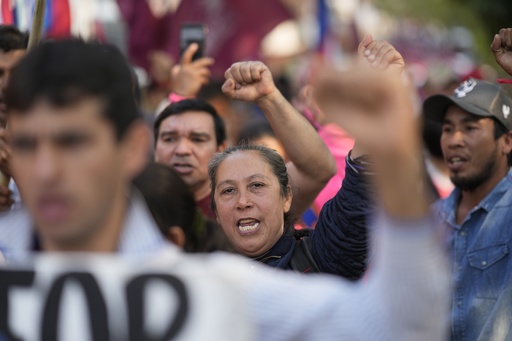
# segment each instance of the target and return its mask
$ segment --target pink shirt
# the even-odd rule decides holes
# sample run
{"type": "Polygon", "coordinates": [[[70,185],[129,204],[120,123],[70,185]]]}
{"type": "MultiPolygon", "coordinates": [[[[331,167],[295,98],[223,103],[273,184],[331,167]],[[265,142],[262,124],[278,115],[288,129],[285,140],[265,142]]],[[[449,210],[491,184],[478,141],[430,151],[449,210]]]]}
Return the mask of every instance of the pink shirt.
{"type": "Polygon", "coordinates": [[[313,204],[313,210],[318,214],[321,209],[326,202],[335,196],[341,187],[345,174],[345,165],[346,167],[345,159],[349,152],[354,147],[354,139],[350,137],[347,133],[334,123],[330,123],[320,127],[318,131],[319,135],[325,143],[332,154],[335,160],[338,170],[325,187],[318,195],[313,204]]]}

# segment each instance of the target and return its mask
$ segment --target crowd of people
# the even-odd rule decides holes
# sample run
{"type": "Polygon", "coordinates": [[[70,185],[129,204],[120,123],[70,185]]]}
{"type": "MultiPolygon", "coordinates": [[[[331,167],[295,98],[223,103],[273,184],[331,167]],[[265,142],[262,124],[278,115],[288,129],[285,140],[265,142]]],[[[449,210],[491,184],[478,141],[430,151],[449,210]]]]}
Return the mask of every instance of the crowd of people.
{"type": "MultiPolygon", "coordinates": [[[[220,89],[227,99],[252,103],[261,111],[260,120],[242,129],[240,136],[232,137],[217,107],[200,94],[209,84],[212,58],[191,59],[199,46],[191,44],[171,73],[172,92],[154,115],[142,116],[137,78],[125,57],[112,45],[75,39],[44,41],[27,53],[28,35],[9,25],[0,27],[0,340],[81,339],[109,340],[226,339],[269,340],[512,340],[509,300],[512,291],[509,262],[512,239],[506,225],[511,211],[512,98],[502,85],[471,78],[458,85],[452,94],[435,94],[426,99],[418,111],[414,86],[402,56],[392,44],[365,36],[359,44],[356,63],[344,71],[325,65],[292,102],[281,92],[268,66],[260,61],[239,61],[226,70],[220,89]],[[454,190],[443,200],[427,169],[422,132],[425,123],[439,130],[437,141],[454,190]]],[[[503,29],[494,36],[490,49],[501,68],[512,77],[512,29],[503,29]]]]}

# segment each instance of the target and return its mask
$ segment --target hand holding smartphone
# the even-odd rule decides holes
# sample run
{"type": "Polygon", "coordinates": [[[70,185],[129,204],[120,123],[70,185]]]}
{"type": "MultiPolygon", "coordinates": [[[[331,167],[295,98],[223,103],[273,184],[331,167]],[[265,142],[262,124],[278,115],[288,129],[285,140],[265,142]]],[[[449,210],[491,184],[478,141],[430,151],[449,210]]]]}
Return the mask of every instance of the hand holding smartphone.
{"type": "Polygon", "coordinates": [[[213,58],[204,57],[205,40],[207,32],[206,25],[200,24],[186,24],[181,27],[180,40],[180,46],[181,52],[180,63],[174,66],[171,73],[172,92],[181,96],[190,97],[195,97],[203,86],[209,83],[211,74],[210,69],[214,62],[213,58]],[[192,45],[196,43],[197,47],[192,45]]]}
{"type": "Polygon", "coordinates": [[[204,55],[205,42],[207,33],[207,26],[203,24],[182,24],[180,32],[180,56],[183,56],[184,51],[193,43],[198,44],[198,48],[195,54],[193,55],[192,60],[193,61],[203,57],[204,55]]]}

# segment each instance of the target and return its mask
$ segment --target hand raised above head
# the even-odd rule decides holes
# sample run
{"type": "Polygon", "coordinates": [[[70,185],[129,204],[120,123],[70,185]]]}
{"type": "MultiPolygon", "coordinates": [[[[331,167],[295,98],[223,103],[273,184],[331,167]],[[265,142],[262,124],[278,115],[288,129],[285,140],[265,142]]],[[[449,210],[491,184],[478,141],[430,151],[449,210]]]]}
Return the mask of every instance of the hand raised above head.
{"type": "Polygon", "coordinates": [[[409,90],[402,74],[382,72],[366,65],[358,65],[346,71],[340,71],[332,69],[326,69],[321,72],[315,85],[315,95],[321,110],[333,117],[337,117],[336,122],[353,137],[370,153],[397,153],[402,149],[418,143],[417,123],[413,114],[413,105],[409,90]]]}
{"type": "Polygon", "coordinates": [[[232,99],[253,102],[258,102],[274,94],[278,91],[275,85],[270,71],[266,65],[259,61],[249,61],[247,62],[241,62],[233,64],[225,73],[226,80],[222,87],[222,89],[225,95],[232,99]]]}
{"type": "Polygon", "coordinates": [[[160,50],[156,50],[152,51],[148,54],[149,66],[149,73],[152,78],[159,84],[164,85],[168,85],[170,81],[171,75],[171,71],[174,64],[173,58],[167,53],[160,50]]]}
{"type": "Polygon", "coordinates": [[[402,56],[395,48],[395,47],[386,41],[373,40],[372,35],[366,35],[358,46],[358,58],[361,63],[366,64],[381,70],[388,70],[392,72],[402,73],[405,67],[405,63],[402,56]]]}
{"type": "Polygon", "coordinates": [[[512,76],[512,28],[503,28],[494,37],[490,47],[496,61],[505,72],[512,76]]]}
{"type": "Polygon", "coordinates": [[[172,69],[171,75],[172,91],[179,95],[189,97],[195,97],[203,86],[209,83],[211,75],[211,72],[209,68],[214,62],[213,58],[207,57],[203,57],[193,61],[193,56],[199,47],[195,42],[189,46],[187,48],[184,52],[179,65],[175,65],[172,69]]]}
{"type": "Polygon", "coordinates": [[[326,113],[330,111],[330,115],[338,115],[338,124],[353,137],[365,152],[371,154],[374,174],[374,182],[383,207],[391,216],[403,218],[417,218],[426,215],[431,200],[423,183],[425,176],[422,161],[422,147],[419,123],[414,114],[413,100],[404,74],[384,72],[364,65],[359,65],[349,70],[342,72],[331,69],[324,70],[319,76],[316,86],[317,97],[320,108],[326,113]]]}

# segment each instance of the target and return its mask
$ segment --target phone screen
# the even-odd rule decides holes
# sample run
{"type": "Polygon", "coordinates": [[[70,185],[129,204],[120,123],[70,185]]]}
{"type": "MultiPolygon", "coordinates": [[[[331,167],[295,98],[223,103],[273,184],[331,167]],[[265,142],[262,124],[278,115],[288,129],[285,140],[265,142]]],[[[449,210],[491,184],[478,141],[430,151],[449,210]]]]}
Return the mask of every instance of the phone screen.
{"type": "Polygon", "coordinates": [[[180,57],[188,46],[193,43],[198,43],[199,47],[197,51],[194,55],[192,59],[193,60],[203,57],[204,53],[204,48],[207,31],[206,25],[202,24],[185,24],[181,26],[180,37],[180,57]]]}

